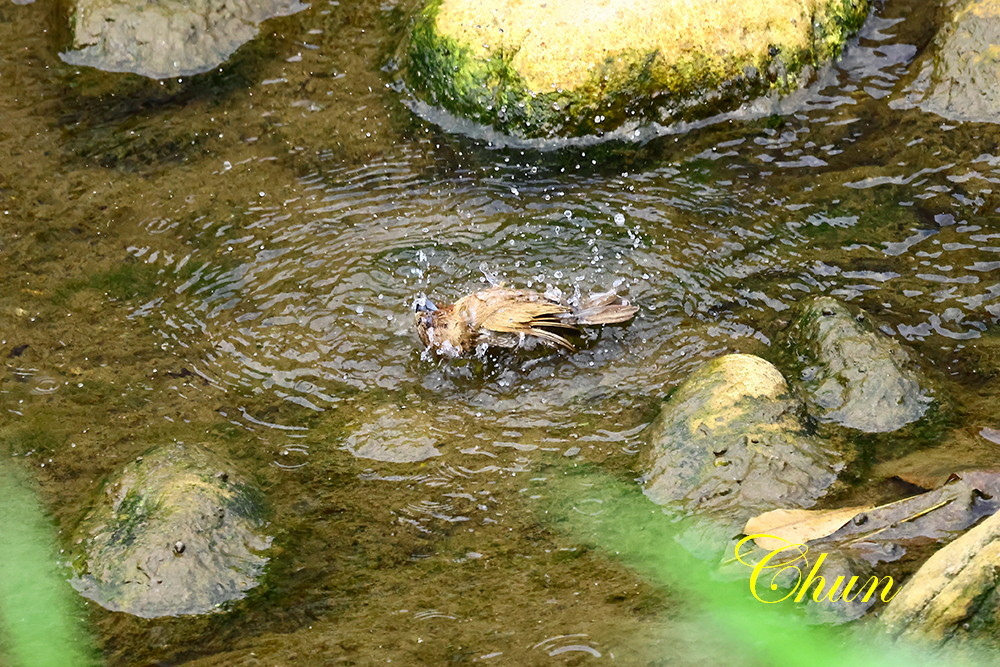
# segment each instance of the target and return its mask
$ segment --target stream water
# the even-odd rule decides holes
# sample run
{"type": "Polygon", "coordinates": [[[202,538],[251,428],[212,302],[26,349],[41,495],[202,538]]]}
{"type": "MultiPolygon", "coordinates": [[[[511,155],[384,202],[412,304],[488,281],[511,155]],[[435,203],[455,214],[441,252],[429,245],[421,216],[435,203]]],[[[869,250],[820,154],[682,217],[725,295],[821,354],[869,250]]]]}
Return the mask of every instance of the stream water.
{"type": "MultiPolygon", "coordinates": [[[[57,59],[53,3],[0,6],[0,446],[32,471],[65,541],[97,493],[101,479],[151,446],[169,440],[205,443],[233,459],[265,487],[275,545],[266,582],[228,615],[148,621],[88,608],[107,664],[439,664],[466,661],[535,664],[590,661],[711,663],[703,638],[684,614],[687,606],[610,559],[538,524],[530,485],[585,463],[627,480],[636,477],[644,433],[664,395],[704,360],[727,350],[768,356],[796,304],[811,295],[831,294],[866,308],[934,370],[953,403],[954,425],[927,465],[992,465],[997,446],[978,433],[1000,428],[997,335],[1000,312],[1000,132],[995,125],[957,123],[891,104],[934,33],[935,8],[897,0],[880,5],[840,62],[776,114],[734,116],[685,131],[644,132],[641,139],[553,149],[501,147],[423,120],[411,112],[388,64],[406,23],[404,9],[392,3],[318,2],[302,14],[276,20],[223,71],[190,81],[155,83],[69,68],[57,59]],[[617,290],[642,308],[634,323],[590,333],[583,349],[448,364],[422,358],[409,310],[418,293],[449,302],[490,280],[543,289],[617,290]]],[[[856,495],[878,498],[895,462],[887,458],[863,473],[856,495]]]]}

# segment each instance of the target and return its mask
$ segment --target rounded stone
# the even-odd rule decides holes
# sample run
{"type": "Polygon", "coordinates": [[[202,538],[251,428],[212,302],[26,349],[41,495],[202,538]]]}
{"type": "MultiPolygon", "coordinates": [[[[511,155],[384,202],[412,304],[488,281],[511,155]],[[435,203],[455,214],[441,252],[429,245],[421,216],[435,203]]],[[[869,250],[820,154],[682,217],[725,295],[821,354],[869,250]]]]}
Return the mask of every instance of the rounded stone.
{"type": "Polygon", "coordinates": [[[267,560],[264,554],[272,539],[264,534],[260,491],[236,474],[217,475],[217,471],[227,464],[201,446],[172,444],[152,450],[126,466],[103,486],[103,494],[77,530],[73,584],[84,596],[113,611],[120,611],[146,618],[198,614],[219,611],[224,603],[244,597],[246,592],[257,585],[267,560]]]}
{"type": "Polygon", "coordinates": [[[796,364],[800,367],[800,384],[811,414],[818,419],[869,433],[881,433],[895,431],[922,418],[934,401],[927,381],[918,370],[912,356],[899,342],[879,331],[872,319],[864,311],[844,304],[831,297],[819,297],[807,303],[790,330],[789,341],[796,364]]]}
{"type": "Polygon", "coordinates": [[[295,0],[260,0],[253,2],[235,2],[223,0],[70,0],[71,48],[59,55],[65,62],[113,72],[130,72],[156,79],[184,76],[208,71],[224,62],[242,45],[256,36],[259,24],[268,18],[293,14],[308,6],[295,0]]]}
{"type": "Polygon", "coordinates": [[[892,107],[907,108],[915,106],[953,121],[1000,122],[1000,88],[996,74],[1000,58],[1000,0],[976,0],[971,2],[947,4],[958,7],[944,25],[915,69],[917,74],[904,91],[901,97],[893,101],[892,107]]]}
{"type": "Polygon", "coordinates": [[[809,507],[835,483],[844,457],[829,445],[813,437],[803,419],[803,405],[789,393],[787,383],[778,369],[762,358],[743,354],[729,354],[706,362],[675,390],[650,428],[643,489],[648,497],[660,504],[676,504],[688,510],[718,515],[733,525],[757,513],[784,507],[809,507]]]}
{"type": "Polygon", "coordinates": [[[702,117],[734,108],[746,100],[773,89],[785,92],[798,86],[800,74],[838,54],[846,37],[859,27],[867,14],[868,0],[779,0],[767,3],[745,0],[693,3],[683,0],[565,0],[543,3],[520,0],[432,0],[414,23],[406,54],[406,80],[421,98],[450,112],[520,137],[578,136],[607,133],[632,119],[664,121],[702,117]]]}

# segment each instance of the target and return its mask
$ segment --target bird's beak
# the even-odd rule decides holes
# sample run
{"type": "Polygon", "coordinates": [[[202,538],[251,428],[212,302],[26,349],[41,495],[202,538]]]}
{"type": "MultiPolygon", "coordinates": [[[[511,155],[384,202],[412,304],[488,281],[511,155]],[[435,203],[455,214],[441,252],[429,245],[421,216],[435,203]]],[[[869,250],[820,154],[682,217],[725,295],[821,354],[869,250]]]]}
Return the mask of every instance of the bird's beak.
{"type": "Polygon", "coordinates": [[[415,300],[413,306],[414,313],[427,312],[432,312],[438,310],[437,306],[425,295],[420,295],[415,300]]]}

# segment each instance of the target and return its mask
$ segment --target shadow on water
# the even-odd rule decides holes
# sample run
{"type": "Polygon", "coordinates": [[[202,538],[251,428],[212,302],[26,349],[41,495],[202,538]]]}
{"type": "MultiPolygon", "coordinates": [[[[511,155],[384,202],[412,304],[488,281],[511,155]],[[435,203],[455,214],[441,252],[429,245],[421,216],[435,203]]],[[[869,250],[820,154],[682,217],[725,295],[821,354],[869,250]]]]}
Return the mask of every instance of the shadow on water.
{"type": "MultiPolygon", "coordinates": [[[[888,106],[930,38],[928,11],[888,2],[838,63],[778,113],[738,115],[679,134],[662,127],[635,141],[542,150],[497,146],[445,131],[411,116],[379,67],[391,53],[402,13],[397,7],[327,3],[281,21],[221,73],[137,92],[76,93],[85,76],[45,59],[2,65],[45,104],[31,109],[0,100],[14,130],[0,134],[9,164],[0,166],[0,209],[11,210],[3,325],[5,446],[36,469],[60,523],[71,529],[99,480],[151,444],[167,439],[206,441],[258,476],[270,497],[277,544],[266,584],[228,615],[146,622],[93,610],[109,662],[230,664],[259,656],[290,664],[316,655],[415,664],[492,658],[528,663],[612,656],[627,663],[678,652],[686,662],[703,659],[680,600],[645,582],[604,554],[578,544],[533,517],[535,485],[586,462],[627,480],[636,476],[643,435],[662,397],[705,359],[732,350],[776,358],[774,344],[800,300],[829,293],[866,308],[940,373],[957,407],[949,457],[970,465],[995,459],[995,447],[972,434],[996,424],[997,323],[1000,312],[997,131],[994,126],[959,124],[888,106]],[[581,350],[453,363],[422,359],[409,308],[420,292],[446,303],[484,285],[488,276],[525,288],[597,291],[615,288],[642,308],[634,323],[590,332],[581,350]]],[[[894,465],[889,458],[861,478],[857,495],[875,495],[894,465]]],[[[39,48],[37,35],[6,42],[4,49],[39,48]]]]}

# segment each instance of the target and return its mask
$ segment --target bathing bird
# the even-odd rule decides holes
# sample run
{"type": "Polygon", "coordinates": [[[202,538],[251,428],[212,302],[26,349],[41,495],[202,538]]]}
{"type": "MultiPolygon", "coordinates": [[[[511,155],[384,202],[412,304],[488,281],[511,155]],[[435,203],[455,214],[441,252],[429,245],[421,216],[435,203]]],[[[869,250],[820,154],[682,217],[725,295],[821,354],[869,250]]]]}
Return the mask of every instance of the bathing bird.
{"type": "Polygon", "coordinates": [[[568,300],[526,289],[513,289],[498,285],[462,297],[450,305],[437,306],[423,294],[414,301],[414,314],[417,333],[427,349],[445,357],[458,357],[481,353],[490,347],[519,348],[536,341],[551,347],[559,347],[572,351],[577,349],[565,336],[580,333],[580,327],[626,322],[635,316],[638,309],[612,291],[592,295],[585,299],[574,297],[568,300]]]}

